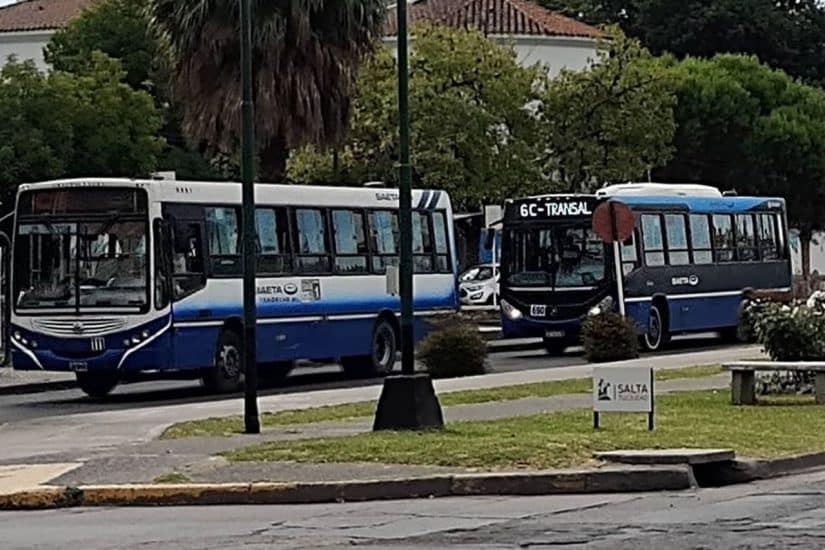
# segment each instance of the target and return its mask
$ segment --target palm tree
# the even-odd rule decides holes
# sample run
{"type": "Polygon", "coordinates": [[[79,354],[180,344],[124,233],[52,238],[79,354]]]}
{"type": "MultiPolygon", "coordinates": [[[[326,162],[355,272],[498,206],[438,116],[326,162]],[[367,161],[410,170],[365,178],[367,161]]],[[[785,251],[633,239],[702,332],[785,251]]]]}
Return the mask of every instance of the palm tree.
{"type": "MultiPolygon", "coordinates": [[[[277,182],[283,177],[289,150],[309,144],[325,147],[339,143],[346,129],[355,70],[383,33],[385,0],[253,0],[253,62],[257,135],[262,180],[277,182]]],[[[173,81],[174,96],[183,106],[183,129],[192,141],[229,153],[237,150],[241,137],[240,119],[241,80],[240,73],[239,0],[149,0],[149,11],[153,26],[169,46],[175,66],[173,81]]]]}

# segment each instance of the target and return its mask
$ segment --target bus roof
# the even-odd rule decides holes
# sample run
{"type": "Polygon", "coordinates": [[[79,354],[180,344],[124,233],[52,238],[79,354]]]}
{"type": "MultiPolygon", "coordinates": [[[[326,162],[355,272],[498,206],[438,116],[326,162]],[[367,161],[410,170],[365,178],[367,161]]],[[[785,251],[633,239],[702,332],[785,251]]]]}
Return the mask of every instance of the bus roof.
{"type": "MultiPolygon", "coordinates": [[[[236,182],[221,182],[112,178],[79,178],[20,185],[19,192],[36,190],[99,187],[133,187],[148,189],[153,201],[214,204],[240,204],[242,185],[236,182]]],[[[340,206],[382,208],[398,208],[398,189],[372,187],[356,187],[316,186],[281,184],[266,184],[258,183],[255,194],[256,203],[277,205],[340,206]]],[[[413,190],[413,209],[450,209],[450,199],[445,191],[435,190],[413,190]]]]}

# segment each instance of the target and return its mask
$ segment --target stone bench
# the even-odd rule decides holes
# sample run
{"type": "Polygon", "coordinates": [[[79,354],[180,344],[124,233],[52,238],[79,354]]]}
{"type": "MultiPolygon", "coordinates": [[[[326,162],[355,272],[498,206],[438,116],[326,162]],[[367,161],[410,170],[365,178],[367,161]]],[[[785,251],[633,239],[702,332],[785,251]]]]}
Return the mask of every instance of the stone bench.
{"type": "Polygon", "coordinates": [[[753,361],[730,363],[722,365],[723,370],[731,372],[732,376],[731,392],[733,405],[752,405],[756,403],[755,382],[755,375],[756,371],[765,372],[787,371],[800,372],[811,372],[815,374],[814,385],[814,392],[816,404],[825,404],[825,362],[806,362],[753,361]]]}

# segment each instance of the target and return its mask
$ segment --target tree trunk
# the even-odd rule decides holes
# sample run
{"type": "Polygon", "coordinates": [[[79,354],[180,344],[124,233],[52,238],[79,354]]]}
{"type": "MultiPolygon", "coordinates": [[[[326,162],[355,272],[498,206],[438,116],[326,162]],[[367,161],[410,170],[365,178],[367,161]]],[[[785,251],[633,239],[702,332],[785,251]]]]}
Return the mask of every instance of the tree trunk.
{"type": "Polygon", "coordinates": [[[260,173],[257,181],[265,183],[283,183],[285,179],[287,162],[289,155],[289,151],[284,141],[277,137],[264,144],[260,151],[260,173]]]}

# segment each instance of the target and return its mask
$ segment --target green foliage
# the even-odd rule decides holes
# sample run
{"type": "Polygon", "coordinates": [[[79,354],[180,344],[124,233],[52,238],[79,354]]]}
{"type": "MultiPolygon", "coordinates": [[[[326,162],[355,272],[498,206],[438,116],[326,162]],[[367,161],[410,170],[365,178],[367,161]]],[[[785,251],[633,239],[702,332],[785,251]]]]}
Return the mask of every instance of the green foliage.
{"type": "MultiPolygon", "coordinates": [[[[384,0],[295,0],[288,2],[268,2],[257,0],[252,2],[253,17],[253,75],[256,115],[256,136],[259,146],[261,180],[281,181],[289,151],[307,145],[332,146],[342,139],[350,111],[354,74],[359,64],[381,36],[386,8],[384,0]]],[[[241,137],[241,76],[238,22],[238,4],[236,0],[147,0],[150,18],[157,33],[167,40],[173,62],[173,89],[183,108],[183,130],[196,145],[205,144],[227,155],[237,153],[241,137]]]]}
{"type": "Polygon", "coordinates": [[[23,182],[53,178],[91,175],[102,176],[148,176],[154,169],[163,144],[156,136],[162,120],[148,93],[133,90],[122,82],[123,74],[118,63],[96,52],[85,75],[76,75],[57,71],[44,75],[31,63],[10,62],[0,70],[0,120],[5,121],[0,127],[0,187],[2,191],[2,203],[12,204],[17,185],[23,182]]]}
{"type": "Polygon", "coordinates": [[[678,105],[676,109],[677,131],[674,140],[676,155],[667,167],[657,173],[657,177],[667,181],[700,181],[746,193],[786,197],[792,224],[805,234],[823,226],[817,207],[825,198],[825,105],[825,91],[796,82],[786,74],[761,64],[754,58],[732,55],[720,55],[710,60],[690,59],[670,66],[677,85],[678,105]]]}
{"type": "Polygon", "coordinates": [[[757,338],[771,358],[776,361],[822,361],[825,357],[825,317],[821,313],[801,305],[787,305],[772,303],[761,307],[756,319],[755,328],[757,338]]]}
{"type": "Polygon", "coordinates": [[[720,53],[736,53],[754,55],[769,65],[783,70],[810,83],[821,85],[825,84],[825,43],[821,38],[825,32],[825,6],[817,0],[540,0],[541,4],[592,24],[617,24],[630,36],[637,38],[656,55],[669,51],[679,57],[711,57],[720,53]]]}
{"type": "Polygon", "coordinates": [[[455,316],[434,324],[434,328],[420,344],[417,355],[427,368],[433,378],[444,378],[485,374],[487,351],[486,344],[475,325],[455,316]]]}
{"type": "MultiPolygon", "coordinates": [[[[524,107],[537,98],[535,85],[545,75],[540,68],[525,68],[520,66],[512,49],[489,40],[480,33],[434,26],[419,26],[414,29],[414,41],[410,61],[410,100],[414,182],[417,187],[448,189],[457,208],[473,208],[484,202],[499,202],[506,197],[544,189],[540,171],[535,117],[524,107]]],[[[398,159],[396,62],[388,50],[381,49],[360,70],[348,140],[341,151],[339,171],[332,171],[330,152],[302,151],[292,157],[289,167],[289,179],[303,183],[331,181],[355,184],[376,180],[397,184],[395,164],[398,159]]]]}
{"type": "Polygon", "coordinates": [[[606,312],[591,316],[582,324],[582,338],[585,350],[585,356],[589,362],[604,362],[617,361],[637,358],[639,354],[638,349],[638,337],[634,323],[629,319],[612,312],[606,312]]]}
{"type": "Polygon", "coordinates": [[[665,67],[654,61],[649,52],[636,42],[615,31],[611,40],[600,45],[597,62],[587,71],[563,71],[559,77],[549,82],[541,98],[541,134],[546,153],[546,171],[562,183],[566,192],[589,192],[608,182],[627,181],[642,178],[651,169],[665,164],[672,155],[671,142],[675,133],[674,108],[676,102],[673,79],[665,67]]]}
{"type": "Polygon", "coordinates": [[[54,34],[45,49],[45,59],[56,70],[77,73],[84,73],[92,63],[92,52],[99,51],[121,61],[126,72],[125,80],[132,88],[151,90],[155,89],[156,75],[164,84],[167,77],[163,74],[157,75],[157,71],[168,65],[163,62],[162,49],[157,38],[150,32],[145,0],[104,0],[95,3],[65,27],[54,34]]]}

